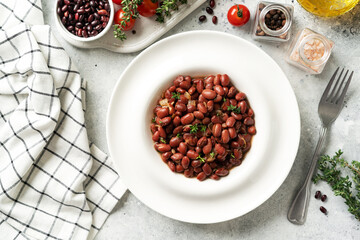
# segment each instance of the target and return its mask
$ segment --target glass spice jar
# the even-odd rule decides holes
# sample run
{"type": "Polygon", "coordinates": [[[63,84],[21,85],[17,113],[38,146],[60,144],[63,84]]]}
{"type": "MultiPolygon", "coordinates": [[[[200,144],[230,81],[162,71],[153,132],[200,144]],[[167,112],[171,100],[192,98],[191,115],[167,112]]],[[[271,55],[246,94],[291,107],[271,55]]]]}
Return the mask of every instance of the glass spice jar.
{"type": "Polygon", "coordinates": [[[291,64],[300,68],[312,74],[320,74],[323,70],[331,54],[331,52],[334,46],[334,42],[330,40],[324,36],[309,29],[305,28],[299,32],[293,42],[292,42],[288,51],[286,60],[291,64]]]}
{"type": "Polygon", "coordinates": [[[284,42],[290,39],[291,28],[293,16],[294,9],[292,5],[286,4],[282,4],[270,2],[260,1],[257,6],[255,16],[255,18],[252,29],[252,38],[259,40],[275,41],[284,42]]]}

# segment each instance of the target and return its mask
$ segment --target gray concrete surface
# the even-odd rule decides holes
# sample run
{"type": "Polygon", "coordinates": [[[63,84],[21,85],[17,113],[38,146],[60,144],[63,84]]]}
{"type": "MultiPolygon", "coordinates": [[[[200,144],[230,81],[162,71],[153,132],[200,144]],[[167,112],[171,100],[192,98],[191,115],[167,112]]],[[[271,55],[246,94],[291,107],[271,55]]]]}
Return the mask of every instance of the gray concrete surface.
{"type": "MultiPolygon", "coordinates": [[[[244,2],[252,11],[255,7],[256,1],[249,0],[241,1],[217,0],[215,13],[219,17],[217,25],[213,25],[205,10],[206,3],[166,34],[163,38],[183,31],[207,29],[230,33],[253,42],[271,56],[281,67],[287,76],[297,96],[302,122],[300,147],[292,169],[285,181],[272,197],[256,209],[242,217],[218,224],[202,225],[183,223],[165,217],[151,210],[128,192],[121,199],[97,236],[97,240],[108,239],[205,239],[209,240],[230,239],[313,239],[360,239],[360,222],[347,212],[347,207],[341,198],[333,195],[329,186],[323,183],[312,187],[312,196],[317,189],[327,194],[328,200],[325,204],[311,197],[307,222],[302,226],[293,225],[285,218],[295,192],[306,173],[317,141],[320,122],[317,113],[318,101],[330,77],[337,66],[345,66],[356,71],[346,101],[344,109],[328,134],[323,153],[332,154],[340,148],[345,152],[345,157],[350,160],[360,160],[360,124],[358,120],[360,116],[360,70],[360,5],[345,15],[331,19],[318,18],[305,11],[295,2],[295,19],[293,29],[293,34],[304,27],[308,27],[325,35],[335,42],[334,51],[323,73],[316,76],[308,74],[286,63],[284,59],[284,53],[289,43],[277,44],[253,41],[249,35],[250,24],[240,28],[233,27],[227,22],[226,15],[228,9],[232,4],[244,2]],[[318,210],[322,204],[330,211],[326,217],[318,210]],[[200,24],[197,18],[203,14],[208,16],[208,21],[200,24]]],[[[74,48],[62,39],[55,28],[53,10],[56,1],[48,1],[42,0],[45,14],[45,22],[51,25],[58,39],[71,57],[88,83],[86,120],[90,139],[107,153],[107,146],[105,133],[106,113],[112,90],[117,80],[126,67],[138,53],[126,54],[119,54],[100,49],[91,50],[74,48]]]]}

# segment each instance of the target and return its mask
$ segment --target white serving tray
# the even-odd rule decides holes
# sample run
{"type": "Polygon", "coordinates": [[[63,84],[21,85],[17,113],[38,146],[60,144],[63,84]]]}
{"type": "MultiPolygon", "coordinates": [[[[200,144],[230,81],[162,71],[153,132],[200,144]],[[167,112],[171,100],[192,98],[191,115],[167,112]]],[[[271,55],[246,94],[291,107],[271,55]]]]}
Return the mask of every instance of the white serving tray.
{"type": "MultiPolygon", "coordinates": [[[[126,32],[127,38],[124,42],[113,37],[113,27],[104,36],[97,40],[88,42],[82,42],[72,39],[63,32],[58,21],[55,21],[58,29],[61,35],[66,41],[75,46],[81,48],[103,48],[114,52],[123,53],[129,53],[139,51],[145,48],[154,42],[178,23],[193,11],[205,2],[207,0],[188,0],[188,3],[180,6],[178,11],[174,12],[171,17],[163,23],[155,22],[156,16],[148,18],[140,16],[137,20],[134,27],[136,34],[134,34],[130,31],[126,32]]],[[[116,11],[120,8],[118,5],[114,4],[115,10],[116,11]]]]}

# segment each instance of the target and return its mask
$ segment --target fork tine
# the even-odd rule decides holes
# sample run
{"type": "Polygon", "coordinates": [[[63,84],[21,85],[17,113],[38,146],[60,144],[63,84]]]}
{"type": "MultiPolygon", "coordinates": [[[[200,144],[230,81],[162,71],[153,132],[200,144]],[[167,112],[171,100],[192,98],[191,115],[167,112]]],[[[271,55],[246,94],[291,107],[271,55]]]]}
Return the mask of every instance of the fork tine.
{"type": "Polygon", "coordinates": [[[331,93],[328,95],[327,100],[329,100],[333,98],[335,93],[335,89],[336,90],[339,83],[341,79],[342,75],[344,71],[344,67],[341,72],[336,82],[334,87],[332,89],[331,93]]]}
{"type": "Polygon", "coordinates": [[[327,97],[333,82],[335,78],[340,67],[338,67],[331,78],[321,98],[320,102],[325,101],[327,97]]]}
{"type": "Polygon", "coordinates": [[[335,102],[338,98],[342,91],[341,92],[342,88],[342,87],[344,83],[346,80],[346,78],[348,74],[349,70],[347,70],[344,77],[343,78],[343,79],[340,84],[340,85],[337,89],[337,91],[335,95],[336,96],[333,96],[330,100],[331,102],[335,102]]]}
{"type": "Polygon", "coordinates": [[[336,104],[340,104],[338,103],[342,104],[344,102],[344,98],[348,89],[350,83],[353,75],[354,71],[352,71],[346,84],[342,92],[342,93],[339,98],[335,103],[336,104]]]}

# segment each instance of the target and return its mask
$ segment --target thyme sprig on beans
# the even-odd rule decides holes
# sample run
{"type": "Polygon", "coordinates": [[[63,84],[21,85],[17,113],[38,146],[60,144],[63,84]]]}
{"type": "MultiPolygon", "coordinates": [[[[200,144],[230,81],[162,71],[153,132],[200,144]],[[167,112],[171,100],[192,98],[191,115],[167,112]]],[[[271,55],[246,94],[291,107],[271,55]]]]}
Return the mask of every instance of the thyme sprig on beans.
{"type": "Polygon", "coordinates": [[[205,125],[201,125],[201,130],[199,131],[203,132],[206,132],[207,126],[205,125]]]}
{"type": "Polygon", "coordinates": [[[193,124],[195,125],[191,125],[190,128],[190,133],[196,133],[199,131],[199,127],[201,132],[206,132],[207,127],[206,125],[198,124],[193,124]]]}
{"type": "Polygon", "coordinates": [[[204,158],[199,155],[196,159],[197,159],[204,163],[205,162],[206,162],[205,158],[204,158]]]}
{"type": "Polygon", "coordinates": [[[240,108],[233,105],[231,105],[226,108],[228,109],[226,110],[231,111],[238,114],[242,111],[241,110],[240,108]]]}
{"type": "Polygon", "coordinates": [[[348,211],[355,216],[356,219],[360,221],[360,161],[352,161],[351,164],[341,157],[343,153],[340,149],[339,151],[335,153],[335,156],[331,157],[327,155],[326,156],[322,156],[319,162],[318,168],[321,173],[317,174],[313,179],[314,183],[316,183],[321,180],[327,182],[331,186],[333,191],[336,196],[340,196],[345,199],[345,202],[348,206],[348,211]],[[354,183],[354,187],[351,185],[354,183]]]}
{"type": "Polygon", "coordinates": [[[198,124],[197,124],[190,126],[190,133],[196,133],[198,130],[198,124]]]}
{"type": "Polygon", "coordinates": [[[127,23],[128,21],[129,23],[131,19],[135,19],[139,17],[139,13],[137,9],[139,4],[140,5],[143,1],[144,0],[122,0],[121,5],[122,5],[122,9],[124,12],[124,16],[120,23],[121,24],[114,24],[114,37],[119,39],[122,41],[126,39],[126,35],[123,30],[127,23]]]}
{"type": "Polygon", "coordinates": [[[172,94],[172,98],[179,100],[180,98],[180,93],[176,92],[173,92],[172,94]]]}

